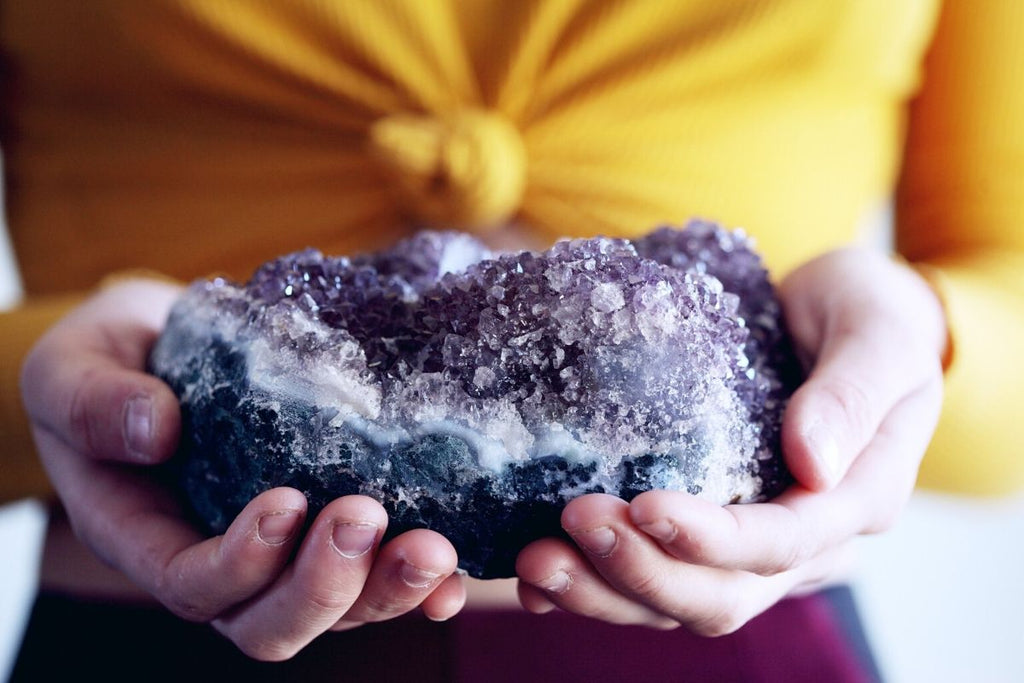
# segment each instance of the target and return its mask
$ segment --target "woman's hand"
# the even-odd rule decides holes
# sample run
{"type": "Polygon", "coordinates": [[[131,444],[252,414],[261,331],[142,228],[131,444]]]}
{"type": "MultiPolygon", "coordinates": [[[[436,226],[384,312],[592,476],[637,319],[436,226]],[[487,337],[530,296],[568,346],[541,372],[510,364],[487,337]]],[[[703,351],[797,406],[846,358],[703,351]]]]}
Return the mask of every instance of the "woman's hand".
{"type": "Polygon", "coordinates": [[[287,659],[321,633],[392,618],[419,607],[432,619],[446,619],[460,610],[466,597],[453,547],[444,537],[426,530],[410,531],[379,547],[388,520],[382,506],[367,497],[349,496],[330,503],[302,535],[307,503],[300,491],[284,488],[270,490],[253,499],[223,536],[206,539],[187,522],[174,496],[146,468],[171,458],[179,438],[180,416],[177,399],[166,385],[144,372],[146,357],[179,290],[156,281],[132,280],[107,288],[63,319],[38,342],[23,365],[22,390],[39,453],[78,537],[106,562],[126,575],[175,613],[189,620],[209,621],[250,656],[268,660],[287,659]]]}
{"type": "Polygon", "coordinates": [[[607,495],[588,495],[572,501],[563,512],[562,523],[577,545],[550,538],[534,543],[519,555],[520,600],[527,609],[540,613],[556,607],[612,622],[645,624],[658,627],[684,626],[704,635],[728,634],[787,595],[823,583],[843,565],[844,547],[855,536],[883,531],[892,525],[912,492],[919,464],[933,431],[941,405],[942,381],[941,358],[948,340],[943,313],[935,293],[914,271],[873,252],[852,249],[830,253],[801,267],[783,282],[779,292],[796,347],[812,368],[809,377],[791,399],[783,422],[783,451],[797,483],[777,498],[765,504],[716,506],[684,493],[651,490],[628,503],[607,495]]]}

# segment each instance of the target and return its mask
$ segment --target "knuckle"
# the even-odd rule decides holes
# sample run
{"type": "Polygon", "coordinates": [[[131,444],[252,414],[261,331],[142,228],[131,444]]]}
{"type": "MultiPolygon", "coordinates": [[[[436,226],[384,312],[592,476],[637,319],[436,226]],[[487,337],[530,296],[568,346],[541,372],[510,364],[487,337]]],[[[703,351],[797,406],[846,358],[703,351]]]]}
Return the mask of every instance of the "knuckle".
{"type": "Polygon", "coordinates": [[[306,601],[316,612],[337,613],[344,613],[351,605],[353,601],[351,596],[347,592],[330,588],[321,588],[306,593],[306,601]]]}
{"type": "Polygon", "coordinates": [[[777,546],[774,550],[774,555],[768,564],[759,568],[756,573],[762,576],[768,577],[792,571],[801,566],[806,560],[806,551],[794,544],[790,543],[777,546]]]}
{"type": "Polygon", "coordinates": [[[865,534],[877,534],[884,533],[890,530],[894,527],[901,516],[903,505],[902,503],[889,502],[889,503],[879,505],[875,510],[873,518],[864,531],[865,534]]]}
{"type": "Polygon", "coordinates": [[[716,638],[729,635],[736,632],[745,624],[745,620],[733,617],[718,619],[712,624],[710,629],[705,635],[716,638]]]}
{"type": "Polygon", "coordinates": [[[747,621],[734,610],[725,610],[699,620],[691,624],[690,629],[699,635],[712,638],[722,637],[733,633],[743,626],[747,621]]]}
{"type": "Polygon", "coordinates": [[[852,432],[856,434],[863,434],[870,430],[872,418],[871,400],[864,388],[855,381],[847,378],[833,378],[821,387],[822,391],[838,405],[852,432]]]}
{"type": "Polygon", "coordinates": [[[191,599],[181,594],[172,593],[170,595],[162,597],[161,601],[167,609],[180,618],[194,622],[206,622],[210,621],[217,616],[209,606],[205,604],[200,600],[191,599]]]}
{"type": "Polygon", "coordinates": [[[410,607],[406,602],[397,596],[387,595],[362,595],[363,608],[361,611],[363,615],[361,618],[366,621],[379,621],[386,620],[408,611],[410,607]]]}
{"type": "Polygon", "coordinates": [[[655,604],[664,601],[664,588],[665,580],[661,572],[651,571],[647,571],[634,574],[626,578],[624,582],[627,591],[641,601],[648,604],[655,604]]]}
{"type": "Polygon", "coordinates": [[[748,621],[747,613],[740,601],[738,596],[732,593],[727,593],[718,597],[717,601],[708,608],[703,613],[684,622],[690,630],[699,635],[707,637],[721,637],[735,632],[748,621]]]}
{"type": "Polygon", "coordinates": [[[212,599],[202,593],[191,589],[188,583],[183,580],[180,574],[171,563],[155,579],[152,592],[167,609],[180,618],[194,622],[210,622],[218,616],[219,612],[212,599]]]}
{"type": "Polygon", "coordinates": [[[86,392],[87,383],[83,382],[76,386],[69,400],[67,411],[67,422],[72,434],[79,438],[90,454],[94,451],[94,438],[92,432],[86,392]]]}
{"type": "Polygon", "coordinates": [[[709,534],[699,532],[689,529],[680,529],[673,541],[674,550],[682,556],[691,561],[701,564],[713,564],[721,560],[721,540],[709,534]]]}
{"type": "Polygon", "coordinates": [[[93,411],[91,389],[100,381],[96,368],[91,368],[84,371],[81,377],[72,390],[66,407],[67,423],[71,434],[75,441],[85,448],[87,454],[94,457],[100,454],[100,438],[97,421],[93,411]]]}

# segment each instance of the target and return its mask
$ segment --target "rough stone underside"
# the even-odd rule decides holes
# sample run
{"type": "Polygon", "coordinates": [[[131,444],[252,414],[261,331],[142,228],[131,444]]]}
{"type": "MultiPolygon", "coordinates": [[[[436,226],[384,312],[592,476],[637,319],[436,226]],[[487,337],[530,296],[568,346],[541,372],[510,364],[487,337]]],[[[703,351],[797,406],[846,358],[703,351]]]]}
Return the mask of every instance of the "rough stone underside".
{"type": "Polygon", "coordinates": [[[170,384],[182,401],[184,424],[179,466],[186,496],[211,531],[221,532],[251,498],[270,487],[292,486],[306,493],[313,513],[338,496],[360,492],[382,501],[391,516],[389,536],[418,526],[437,530],[454,542],[463,569],[481,578],[511,576],[517,551],[534,538],[560,534],[559,511],[570,498],[589,492],[608,492],[628,499],[652,487],[684,490],[721,504],[762,500],[776,494],[790,481],[779,454],[781,411],[800,377],[768,276],[746,237],[710,223],[694,222],[683,229],[662,228],[636,241],[600,238],[559,242],[548,251],[495,255],[467,234],[423,232],[385,252],[352,258],[328,258],[310,249],[264,264],[244,286],[219,279],[194,283],[177,304],[151,356],[152,371],[170,384]]]}

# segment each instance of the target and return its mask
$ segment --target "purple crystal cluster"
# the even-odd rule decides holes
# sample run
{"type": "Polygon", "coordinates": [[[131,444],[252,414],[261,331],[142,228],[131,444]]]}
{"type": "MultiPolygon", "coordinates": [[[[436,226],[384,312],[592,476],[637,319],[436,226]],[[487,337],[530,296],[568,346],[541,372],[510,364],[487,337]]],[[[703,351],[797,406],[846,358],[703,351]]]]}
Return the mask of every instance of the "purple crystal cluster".
{"type": "Polygon", "coordinates": [[[511,576],[517,551],[535,538],[560,534],[559,513],[567,500],[588,492],[608,492],[628,499],[652,487],[685,490],[721,504],[764,500],[790,482],[779,451],[781,411],[800,377],[767,273],[744,235],[695,221],[682,230],[663,228],[635,241],[601,238],[559,242],[547,251],[494,255],[470,235],[422,232],[386,251],[352,258],[327,258],[309,249],[267,263],[243,286],[220,279],[193,283],[176,306],[151,356],[151,370],[170,384],[182,402],[184,426],[179,466],[185,494],[204,524],[221,532],[252,497],[270,487],[290,485],[306,493],[313,512],[337,496],[361,492],[382,501],[391,516],[389,534],[424,526],[446,534],[459,552],[461,567],[477,577],[511,576]]]}

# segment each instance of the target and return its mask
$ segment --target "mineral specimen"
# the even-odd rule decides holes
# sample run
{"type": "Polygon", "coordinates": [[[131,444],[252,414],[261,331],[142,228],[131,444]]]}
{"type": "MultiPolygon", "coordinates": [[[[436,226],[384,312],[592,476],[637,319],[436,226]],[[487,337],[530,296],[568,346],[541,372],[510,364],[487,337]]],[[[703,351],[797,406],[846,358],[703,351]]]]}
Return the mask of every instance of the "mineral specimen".
{"type": "Polygon", "coordinates": [[[779,452],[781,410],[800,377],[767,273],[743,234],[695,221],[682,230],[663,228],[635,241],[601,238],[558,242],[548,251],[493,255],[471,236],[425,231],[384,252],[351,258],[327,258],[309,249],[265,264],[245,286],[218,279],[193,283],[175,307],[151,357],[151,370],[170,384],[181,400],[184,426],[178,465],[186,496],[211,531],[221,532],[252,497],[273,486],[292,486],[306,493],[314,512],[339,495],[362,493],[381,500],[390,515],[389,535],[420,526],[437,530],[453,541],[463,569],[480,578],[511,576],[517,552],[534,538],[560,534],[559,511],[573,496],[605,491],[628,499],[652,487],[685,490],[721,504],[762,500],[777,493],[790,481],[779,452]]]}

